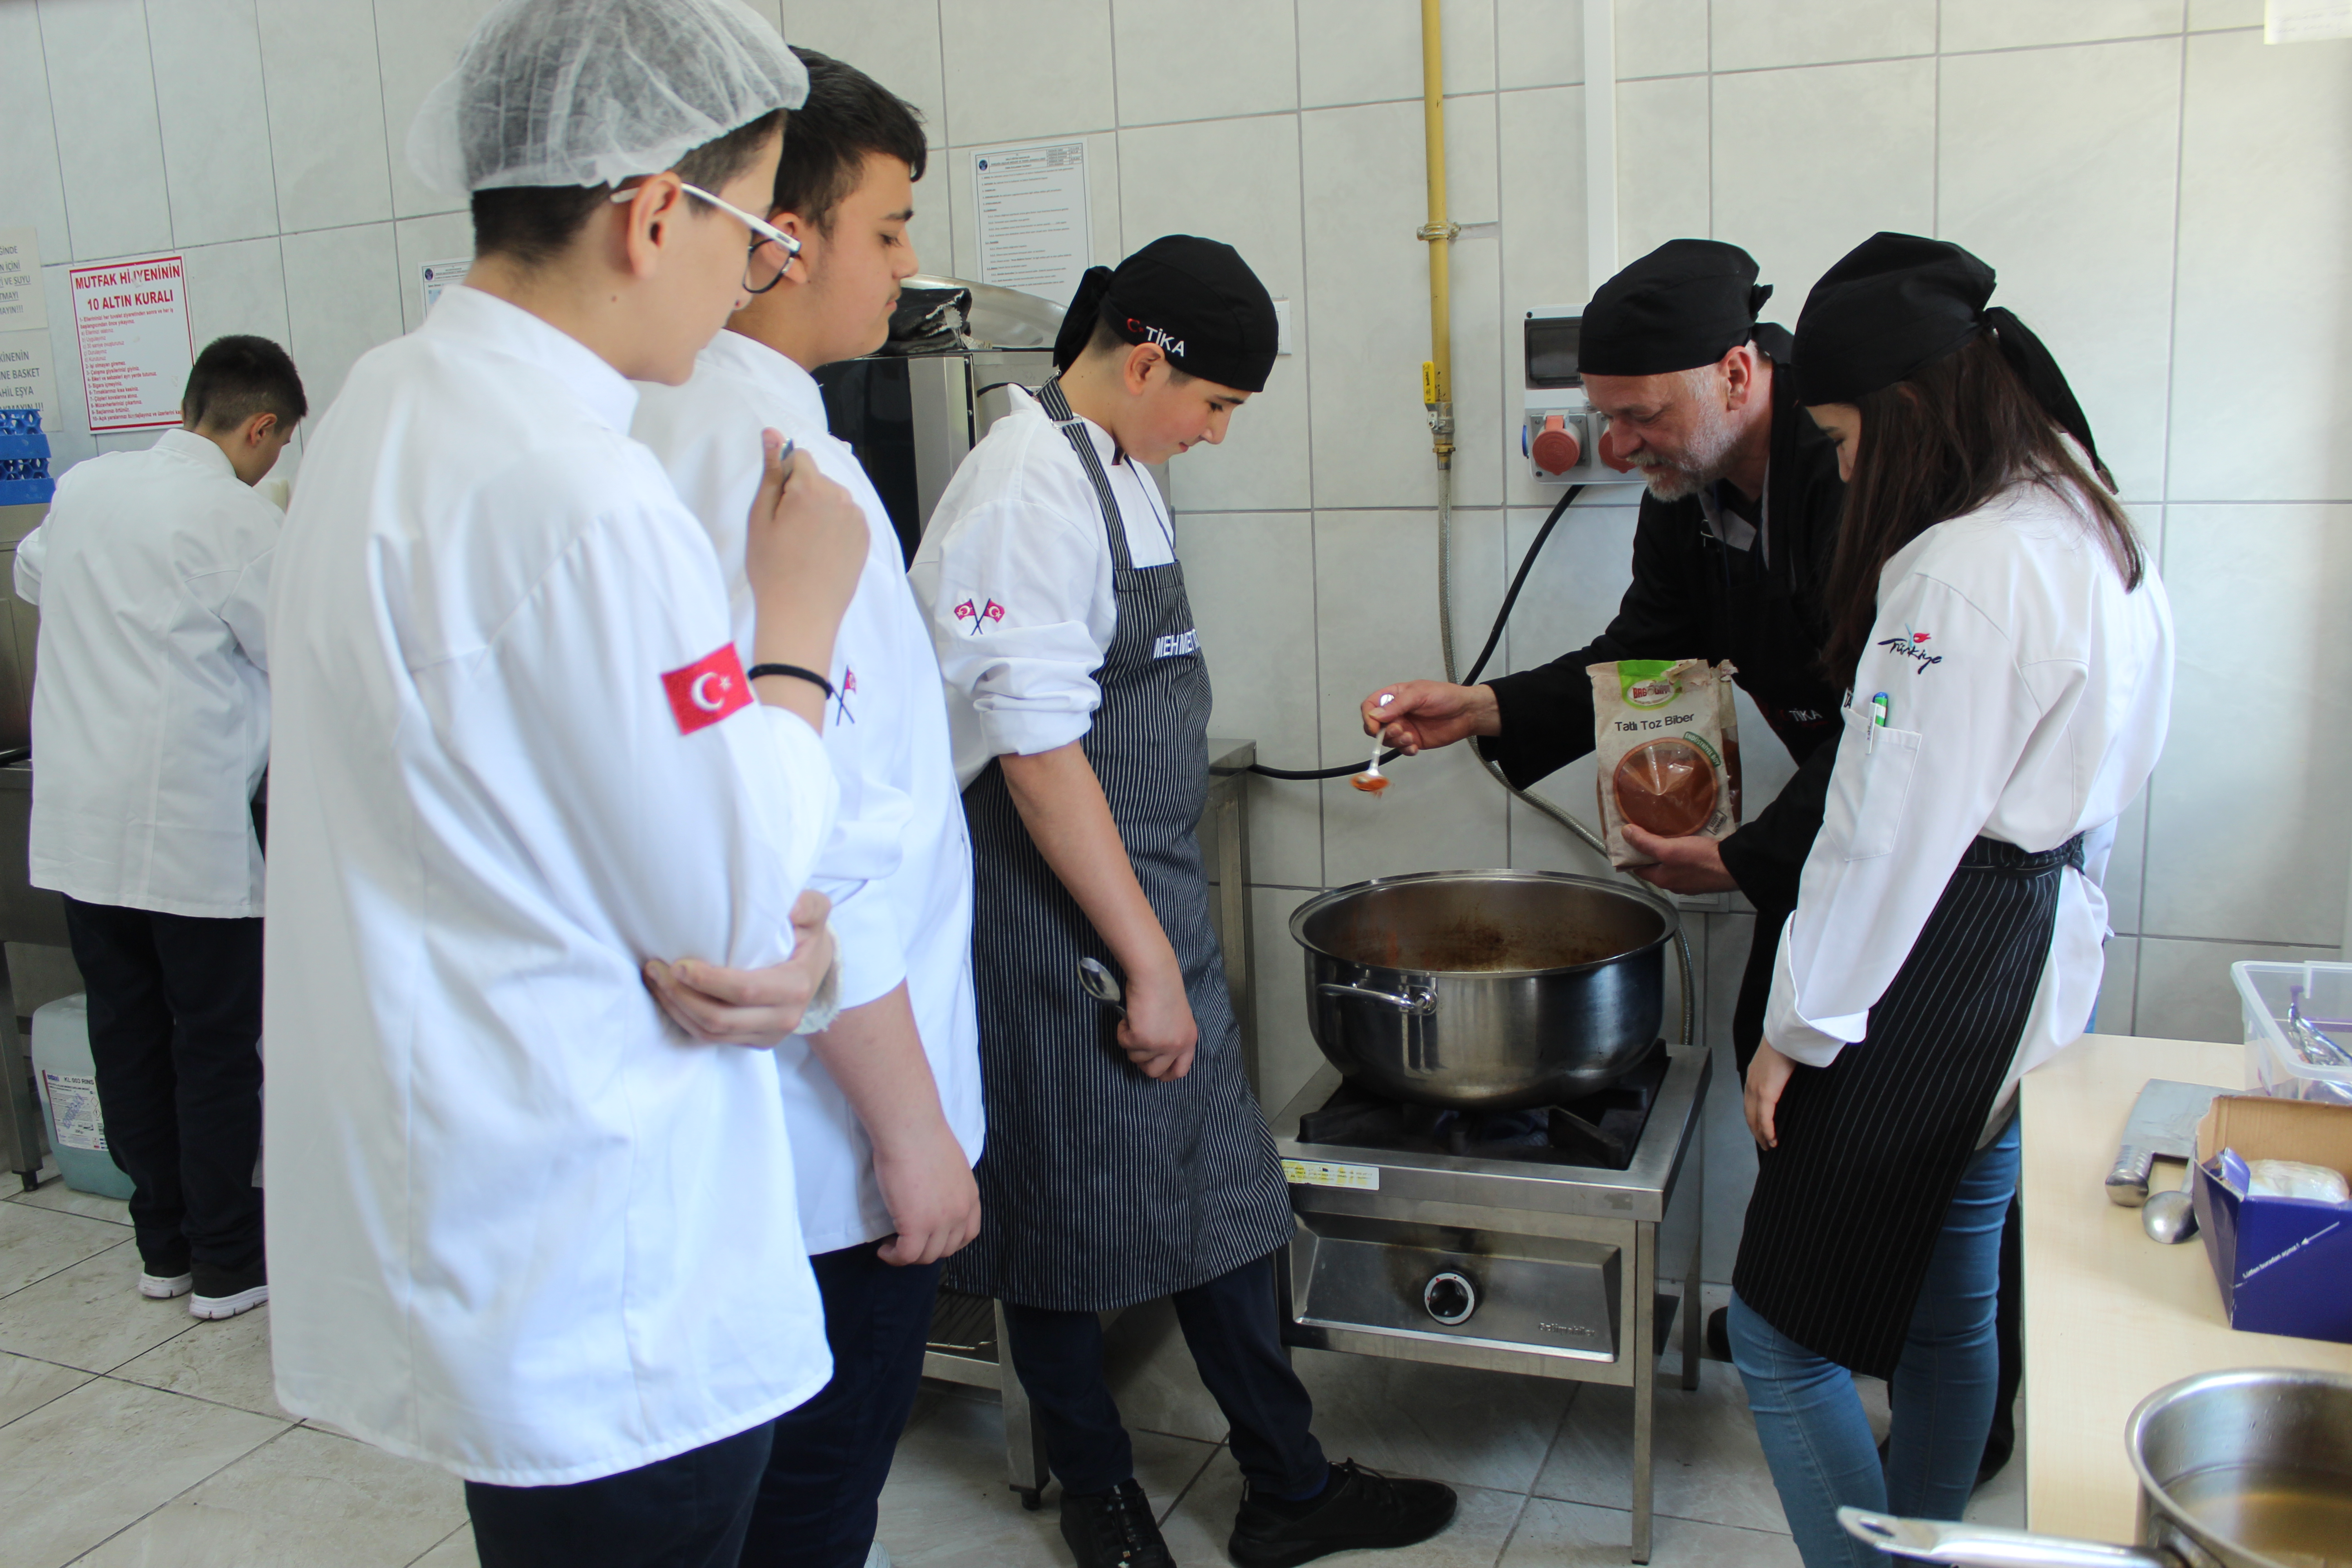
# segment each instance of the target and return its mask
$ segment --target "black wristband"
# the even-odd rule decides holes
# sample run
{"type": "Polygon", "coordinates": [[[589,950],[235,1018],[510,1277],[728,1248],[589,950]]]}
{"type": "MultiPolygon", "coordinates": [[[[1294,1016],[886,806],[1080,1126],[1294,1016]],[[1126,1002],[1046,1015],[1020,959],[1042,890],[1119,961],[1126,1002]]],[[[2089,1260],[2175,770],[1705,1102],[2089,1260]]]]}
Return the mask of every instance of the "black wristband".
{"type": "Polygon", "coordinates": [[[784,676],[810,682],[820,689],[828,701],[835,696],[834,686],[824,675],[800,666],[780,663],[762,663],[754,665],[748,673],[747,679],[753,680],[768,676],[784,676]]]}

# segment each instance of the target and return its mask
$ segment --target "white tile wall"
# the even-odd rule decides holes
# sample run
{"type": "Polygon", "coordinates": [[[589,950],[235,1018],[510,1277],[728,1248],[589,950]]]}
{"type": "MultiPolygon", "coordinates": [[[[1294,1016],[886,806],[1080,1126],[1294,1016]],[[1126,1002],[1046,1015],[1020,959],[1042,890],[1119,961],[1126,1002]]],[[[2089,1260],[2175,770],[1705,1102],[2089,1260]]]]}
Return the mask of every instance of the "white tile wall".
{"type": "Polygon", "coordinates": [[[44,258],[87,260],[163,249],[171,244],[172,227],[143,5],[138,0],[78,0],[75,4],[42,5],[39,19],[58,160],[73,227],[74,252],[44,258]]]}
{"type": "Polygon", "coordinates": [[[1713,81],[1714,237],[1733,240],[1750,251],[1778,291],[1771,306],[1776,318],[1793,328],[1805,293],[1822,272],[1874,230],[1933,233],[1937,162],[1935,107],[1936,60],[1921,58],[1718,75],[1713,81]]]}
{"type": "Polygon", "coordinates": [[[2157,498],[2163,493],[2176,174],[2182,44],[2178,37],[1947,58],[1942,64],[1937,141],[1938,234],[1994,260],[2000,278],[1996,296],[2044,338],[2094,421],[2101,453],[2128,499],[2157,498]]]}
{"type": "Polygon", "coordinates": [[[426,93],[450,72],[464,41],[489,5],[488,0],[398,0],[398,5],[378,3],[374,8],[374,37],[394,215],[404,217],[463,208],[463,202],[426,187],[410,169],[404,151],[415,115],[426,93]]]}
{"type": "Polygon", "coordinates": [[[793,0],[783,21],[788,40],[853,63],[914,105],[923,116],[927,138],[935,148],[946,145],[945,85],[939,0],[867,0],[856,5],[821,4],[807,0],[793,0]]]}
{"type": "MultiPolygon", "coordinates": [[[[1423,93],[1420,6],[1415,0],[1296,0],[1301,107],[1312,108],[1420,98],[1423,93]]],[[[1492,0],[1447,0],[1443,11],[1444,89],[1447,95],[1489,90],[1495,86],[1496,43],[1492,0]]]]}
{"type": "Polygon", "coordinates": [[[7,118],[10,150],[7,179],[0,184],[0,226],[35,226],[44,259],[54,264],[72,258],[38,9],[32,5],[0,5],[0,100],[12,107],[7,118]]]}
{"type": "Polygon", "coordinates": [[[153,72],[153,92],[160,120],[174,243],[185,247],[274,236],[279,227],[276,189],[269,160],[231,152],[267,145],[268,132],[258,26],[253,0],[166,0],[149,10],[146,31],[153,59],[163,65],[153,72]]]}
{"type": "Polygon", "coordinates": [[[963,3],[940,6],[948,139],[954,145],[975,145],[1109,129],[1117,124],[1109,0],[1021,0],[1017,5],[963,3]]]}
{"type": "Polygon", "coordinates": [[[2352,845],[2344,780],[2352,775],[2352,658],[2334,595],[2318,585],[2343,582],[2352,568],[2352,505],[2174,505],[2167,509],[2167,574],[2179,627],[2179,657],[2173,730],[2149,797],[2155,833],[2147,866],[2145,935],[2335,944],[2342,938],[2347,851],[2352,845]]]}
{"type": "Polygon", "coordinates": [[[1262,0],[1113,0],[1114,51],[1118,122],[1124,126],[1206,120],[1290,110],[1298,107],[1299,79],[1296,19],[1286,6],[1263,5],[1262,0]]]}
{"type": "Polygon", "coordinates": [[[1937,0],[1712,0],[1713,69],[1733,71],[1926,54],[1935,50],[1937,0]]]}
{"type": "Polygon", "coordinates": [[[1622,79],[1706,73],[1709,68],[1708,0],[1616,0],[1613,29],[1617,76],[1622,79]]]}
{"type": "MultiPolygon", "coordinates": [[[[1162,234],[1185,233],[1213,237],[1235,247],[1276,297],[1290,300],[1294,340],[1307,329],[1298,118],[1282,114],[1123,130],[1116,140],[1122,200],[1121,230],[1139,247],[1162,234]]],[[[1238,410],[1220,449],[1171,465],[1173,500],[1186,510],[1304,509],[1310,505],[1307,429],[1308,385],[1303,355],[1278,359],[1266,387],[1238,410]]]]}
{"type": "Polygon", "coordinates": [[[289,337],[286,346],[295,359],[314,408],[323,411],[339,392],[351,364],[369,349],[403,333],[402,297],[394,224],[387,222],[288,234],[281,237],[289,337]]]}
{"type": "MultiPolygon", "coordinates": [[[[280,222],[290,232],[388,219],[393,214],[387,133],[372,0],[257,0],[280,222]]],[[[405,148],[405,125],[397,145],[405,148]]]]}
{"type": "Polygon", "coordinates": [[[2271,47],[2255,32],[2193,37],[2189,42],[2180,181],[2179,277],[2172,374],[2173,399],[2181,415],[2172,435],[2170,495],[2190,500],[2352,500],[2352,447],[2343,439],[2344,366],[2352,356],[2352,207],[2343,197],[2352,180],[2352,40],[2271,47]]]}
{"type": "Polygon", "coordinates": [[[1947,54],[1973,49],[2005,48],[2179,33],[2183,24],[2184,0],[2067,0],[2062,5],[2044,0],[1969,0],[1964,4],[1940,6],[1940,48],[1947,54]]]}
{"type": "MultiPolygon", "coordinates": [[[[1417,102],[1397,102],[1308,111],[1302,116],[1302,174],[1306,187],[1307,318],[1304,336],[1317,393],[1310,416],[1316,505],[1370,507],[1434,504],[1435,484],[1419,368],[1429,354],[1426,247],[1413,236],[1427,214],[1423,182],[1423,118],[1417,102]]],[[[1499,376],[1498,244],[1490,232],[1452,245],[1454,403],[1464,465],[1455,475],[1458,504],[1492,505],[1499,502],[1499,376]]],[[[1486,94],[1447,104],[1449,209],[1455,222],[1495,217],[1497,204],[1494,99],[1486,94]]]]}
{"type": "MultiPolygon", "coordinates": [[[[1617,90],[1618,259],[1621,266],[1675,237],[1708,237],[1713,231],[1710,206],[1712,171],[1708,79],[1702,75],[1622,82],[1617,90]]],[[[1580,156],[1576,164],[1563,168],[1557,188],[1575,192],[1580,205],[1583,185],[1580,156]]]]}

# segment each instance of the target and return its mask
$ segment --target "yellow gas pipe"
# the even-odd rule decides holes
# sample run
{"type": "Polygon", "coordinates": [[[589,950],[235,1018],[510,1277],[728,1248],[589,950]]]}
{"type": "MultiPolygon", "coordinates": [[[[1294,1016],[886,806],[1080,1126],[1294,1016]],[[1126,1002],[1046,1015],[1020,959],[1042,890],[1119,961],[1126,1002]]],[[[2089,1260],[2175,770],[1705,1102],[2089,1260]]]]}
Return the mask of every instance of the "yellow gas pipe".
{"type": "Polygon", "coordinates": [[[1450,470],[1454,446],[1450,332],[1450,243],[1460,229],[1447,219],[1442,58],[1441,0],[1422,0],[1422,18],[1426,174],[1428,217],[1417,236],[1429,245],[1430,300],[1432,358],[1423,365],[1423,395],[1428,411],[1437,467],[1443,472],[1450,470]]]}

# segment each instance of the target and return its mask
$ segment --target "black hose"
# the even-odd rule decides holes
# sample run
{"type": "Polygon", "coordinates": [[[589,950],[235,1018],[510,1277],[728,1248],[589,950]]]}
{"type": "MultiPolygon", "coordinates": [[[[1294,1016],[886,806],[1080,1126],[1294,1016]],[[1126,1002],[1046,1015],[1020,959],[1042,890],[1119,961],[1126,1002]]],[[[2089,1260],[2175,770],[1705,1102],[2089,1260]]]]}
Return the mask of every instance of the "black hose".
{"type": "MultiPolygon", "coordinates": [[[[1509,616],[1539,553],[1569,506],[1577,499],[1585,486],[1571,485],[1551,509],[1517,571],[1479,654],[1460,684],[1474,686],[1497,647],[1509,616]]],[[[1314,770],[1287,770],[1253,763],[1248,771],[1270,778],[1297,781],[1311,781],[1346,777],[1363,771],[1350,764],[1314,770]]],[[[1402,750],[1391,749],[1379,758],[1383,765],[1402,756],[1402,750]]]]}

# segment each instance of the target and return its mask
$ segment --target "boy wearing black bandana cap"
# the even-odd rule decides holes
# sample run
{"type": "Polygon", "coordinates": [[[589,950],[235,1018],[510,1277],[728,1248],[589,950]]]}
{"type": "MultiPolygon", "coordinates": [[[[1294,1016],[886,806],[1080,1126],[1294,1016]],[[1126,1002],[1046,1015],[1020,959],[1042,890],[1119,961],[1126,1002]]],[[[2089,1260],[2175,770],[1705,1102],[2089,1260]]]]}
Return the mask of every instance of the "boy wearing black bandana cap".
{"type": "Polygon", "coordinates": [[[1063,1493],[1062,1531],[1081,1567],[1169,1563],[1103,1373],[1099,1311],[1171,1296],[1202,1377],[1232,1424],[1234,1454],[1249,1485],[1228,1549],[1245,1568],[1301,1563],[1339,1550],[1410,1545],[1444,1528],[1455,1507],[1449,1489],[1328,1464],[1310,1431],[1311,1403],[1281,1350],[1272,1257],[1293,1229],[1286,1180],[1245,1079],[1193,832],[1205,794],[1209,681],[1164,504],[1144,467],[1223,436],[1234,409],[1264,385],[1276,353],[1276,318],[1266,290],[1230,246],[1173,235],[1084,279],[1055,348],[1058,377],[991,429],[950,483],[909,574],[940,651],[975,858],[974,964],[989,1141],[980,1166],[983,1231],[949,1267],[948,1286],[1003,1300],[1012,1363],[1034,1406],[1063,1493]],[[1120,980],[1123,1007],[1097,1003],[1079,984],[1087,959],[1120,980]]]}

